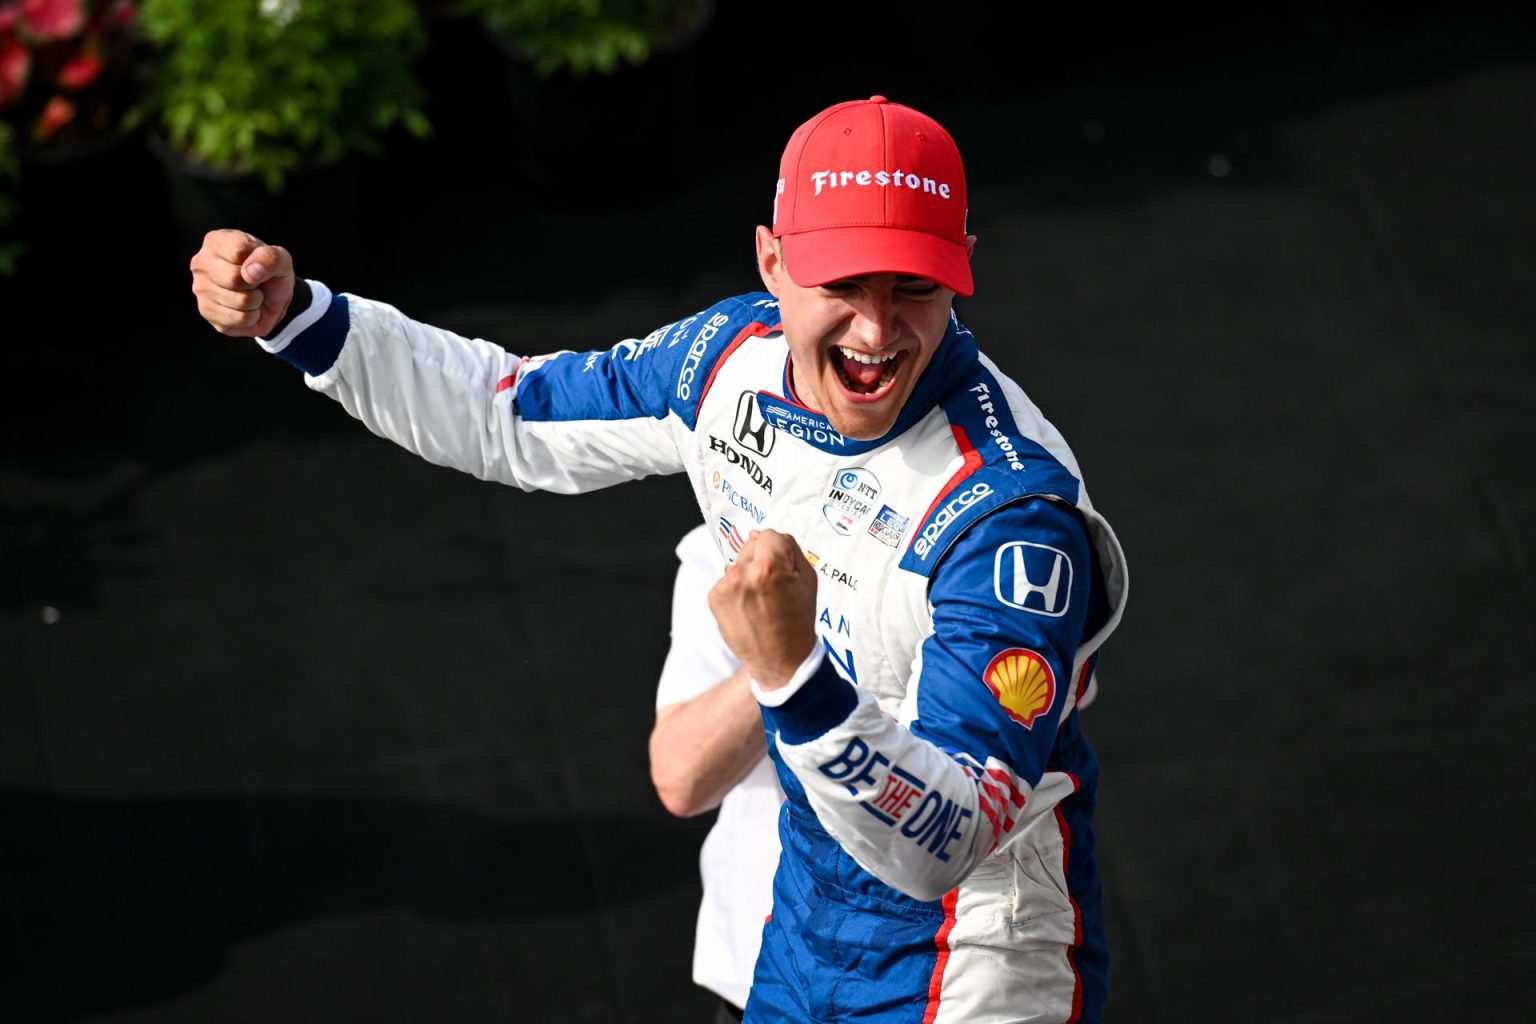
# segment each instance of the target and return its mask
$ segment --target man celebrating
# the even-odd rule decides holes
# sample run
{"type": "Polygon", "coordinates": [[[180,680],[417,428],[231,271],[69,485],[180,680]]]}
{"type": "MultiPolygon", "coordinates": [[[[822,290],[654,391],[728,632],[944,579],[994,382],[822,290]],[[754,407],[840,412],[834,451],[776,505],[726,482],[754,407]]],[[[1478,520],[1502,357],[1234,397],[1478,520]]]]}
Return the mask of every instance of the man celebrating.
{"type": "Polygon", "coordinates": [[[1103,1011],[1107,958],[1091,824],[1098,768],[1076,712],[1101,647],[1120,619],[1126,596],[1125,560],[1110,527],[1093,508],[1068,445],[1029,399],[984,356],[952,310],[953,296],[973,293],[963,166],[951,136],[932,118],[879,96],[829,107],[796,130],[783,154],[771,226],[756,229],[756,255],[765,292],[739,296],[607,350],[526,358],[410,320],[393,308],[295,278],[288,253],[237,231],[211,233],[191,263],[201,314],[225,334],[255,336],[376,432],[434,462],[523,488],[578,492],[656,473],[686,473],[730,566],[709,599],[723,636],[750,674],[786,800],[779,825],[783,851],[746,1015],[747,1021],[1096,1021],[1103,1011]]]}

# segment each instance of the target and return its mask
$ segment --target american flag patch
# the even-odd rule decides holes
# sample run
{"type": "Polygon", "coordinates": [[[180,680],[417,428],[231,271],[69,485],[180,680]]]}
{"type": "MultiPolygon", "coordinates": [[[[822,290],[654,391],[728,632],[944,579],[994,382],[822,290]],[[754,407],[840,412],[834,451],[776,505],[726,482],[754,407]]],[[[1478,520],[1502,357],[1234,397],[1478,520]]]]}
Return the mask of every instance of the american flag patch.
{"type": "Polygon", "coordinates": [[[734,555],[739,553],[746,541],[734,523],[722,516],[718,521],[720,534],[734,555]]]}

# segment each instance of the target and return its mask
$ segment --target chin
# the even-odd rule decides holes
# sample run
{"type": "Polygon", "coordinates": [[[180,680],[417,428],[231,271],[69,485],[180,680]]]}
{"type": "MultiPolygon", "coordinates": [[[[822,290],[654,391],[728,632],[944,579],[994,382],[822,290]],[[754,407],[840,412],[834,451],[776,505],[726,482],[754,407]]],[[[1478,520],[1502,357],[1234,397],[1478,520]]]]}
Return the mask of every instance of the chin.
{"type": "Polygon", "coordinates": [[[893,409],[855,409],[851,411],[845,408],[838,410],[836,415],[828,415],[828,420],[835,429],[846,437],[856,440],[875,440],[889,432],[894,425],[899,410],[898,406],[893,409]]]}

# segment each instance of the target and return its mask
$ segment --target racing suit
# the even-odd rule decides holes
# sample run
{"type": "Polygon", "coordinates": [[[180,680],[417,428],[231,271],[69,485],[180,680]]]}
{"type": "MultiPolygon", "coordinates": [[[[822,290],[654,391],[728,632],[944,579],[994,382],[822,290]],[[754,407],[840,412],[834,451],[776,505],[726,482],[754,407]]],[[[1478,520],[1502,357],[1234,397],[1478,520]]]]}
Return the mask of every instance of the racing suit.
{"type": "Polygon", "coordinates": [[[772,757],[787,797],[779,822],[783,850],[746,1017],[750,1022],[1098,1021],[1106,991],[1107,956],[1091,823],[1099,770],[1076,713],[1101,645],[1120,620],[1127,588],[1125,559],[1110,527],[1091,505],[1068,445],[1020,389],[983,356],[956,316],[889,433],[875,441],[847,438],[794,397],[790,356],[771,295],[739,296],[610,349],[520,358],[486,341],[467,339],[411,320],[393,308],[309,283],[311,303],[265,346],[306,371],[309,386],[330,395],[371,429],[431,461],[523,488],[575,493],[657,473],[685,473],[728,561],[754,528],[772,528],[793,535],[818,573],[818,647],[781,691],[759,694],[772,757]]]}

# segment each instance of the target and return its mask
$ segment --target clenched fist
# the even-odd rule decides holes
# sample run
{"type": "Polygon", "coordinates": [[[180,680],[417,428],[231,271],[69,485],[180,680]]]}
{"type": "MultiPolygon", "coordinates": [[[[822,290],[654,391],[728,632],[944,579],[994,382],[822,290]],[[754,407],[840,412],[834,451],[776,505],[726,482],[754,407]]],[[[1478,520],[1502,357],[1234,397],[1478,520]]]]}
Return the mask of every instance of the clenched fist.
{"type": "Polygon", "coordinates": [[[197,297],[199,314],[224,335],[242,337],[265,337],[283,317],[294,293],[295,281],[291,256],[285,248],[267,245],[246,232],[226,229],[211,231],[206,235],[202,247],[189,263],[193,278],[192,290],[197,297]]]}
{"type": "Polygon", "coordinates": [[[816,609],[817,575],[792,536],[771,530],[762,530],[752,533],[736,559],[709,593],[709,607],[715,616],[724,640],[763,689],[772,691],[785,685],[818,642],[814,629],[816,609]]]}

